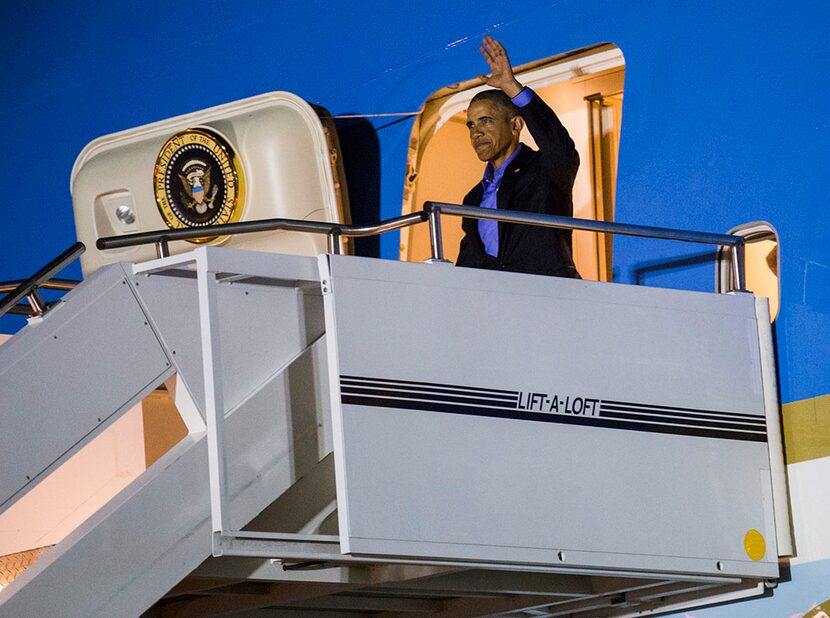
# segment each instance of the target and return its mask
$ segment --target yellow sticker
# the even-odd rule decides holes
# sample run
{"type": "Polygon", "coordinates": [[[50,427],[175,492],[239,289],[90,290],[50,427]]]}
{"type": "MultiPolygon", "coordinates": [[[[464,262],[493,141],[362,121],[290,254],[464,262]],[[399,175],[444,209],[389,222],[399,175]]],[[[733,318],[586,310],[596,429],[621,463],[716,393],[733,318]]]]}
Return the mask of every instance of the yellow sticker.
{"type": "Polygon", "coordinates": [[[764,557],[766,550],[766,544],[763,535],[756,530],[752,529],[747,532],[744,538],[744,546],[746,553],[751,559],[756,561],[760,560],[764,557]]]}

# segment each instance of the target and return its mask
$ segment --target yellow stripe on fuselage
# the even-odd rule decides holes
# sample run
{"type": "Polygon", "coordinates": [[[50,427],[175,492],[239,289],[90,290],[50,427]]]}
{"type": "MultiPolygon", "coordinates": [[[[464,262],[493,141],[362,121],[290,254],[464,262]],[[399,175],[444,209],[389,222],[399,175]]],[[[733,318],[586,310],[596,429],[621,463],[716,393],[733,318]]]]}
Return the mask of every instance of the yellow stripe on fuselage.
{"type": "Polygon", "coordinates": [[[782,405],[783,432],[786,463],[791,464],[830,456],[830,394],[782,405]]]}

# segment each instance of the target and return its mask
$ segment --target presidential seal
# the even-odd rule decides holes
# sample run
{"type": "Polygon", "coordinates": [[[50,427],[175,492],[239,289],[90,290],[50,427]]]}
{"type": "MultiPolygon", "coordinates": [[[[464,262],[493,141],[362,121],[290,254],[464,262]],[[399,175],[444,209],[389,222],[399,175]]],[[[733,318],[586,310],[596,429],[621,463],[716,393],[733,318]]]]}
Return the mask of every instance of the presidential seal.
{"type": "MultiPolygon", "coordinates": [[[[172,229],[196,227],[235,222],[240,219],[243,207],[244,179],[240,161],[226,140],[216,133],[206,129],[187,129],[172,136],[164,145],[157,158],[154,173],[154,194],[160,212],[167,226],[172,229]]],[[[206,238],[189,241],[196,243],[210,242],[214,238],[206,238]]]]}

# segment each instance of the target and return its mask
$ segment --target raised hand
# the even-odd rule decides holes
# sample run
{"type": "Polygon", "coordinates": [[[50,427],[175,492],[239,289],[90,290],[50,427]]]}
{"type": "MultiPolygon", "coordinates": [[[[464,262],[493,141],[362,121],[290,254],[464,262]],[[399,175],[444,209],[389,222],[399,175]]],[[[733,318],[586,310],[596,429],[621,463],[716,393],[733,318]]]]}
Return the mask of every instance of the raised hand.
{"type": "Polygon", "coordinates": [[[483,38],[480,50],[490,68],[490,75],[479,74],[478,78],[481,82],[503,91],[512,98],[520,92],[523,87],[516,79],[506,51],[500,42],[488,35],[483,38]]]}

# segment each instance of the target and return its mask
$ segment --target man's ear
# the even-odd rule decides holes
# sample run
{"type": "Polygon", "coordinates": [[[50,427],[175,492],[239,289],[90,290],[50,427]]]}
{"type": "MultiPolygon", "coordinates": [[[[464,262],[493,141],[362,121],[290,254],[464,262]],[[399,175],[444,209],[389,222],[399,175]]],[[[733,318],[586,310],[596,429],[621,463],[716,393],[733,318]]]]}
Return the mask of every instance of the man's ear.
{"type": "Polygon", "coordinates": [[[515,116],[512,120],[512,132],[518,136],[521,132],[524,126],[524,120],[519,116],[515,116]]]}

